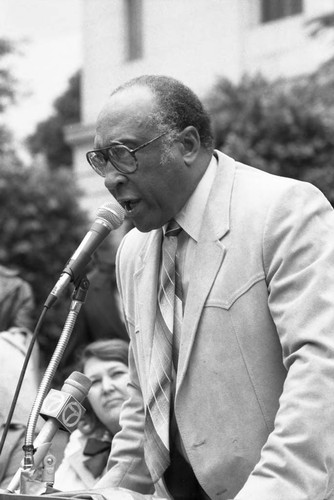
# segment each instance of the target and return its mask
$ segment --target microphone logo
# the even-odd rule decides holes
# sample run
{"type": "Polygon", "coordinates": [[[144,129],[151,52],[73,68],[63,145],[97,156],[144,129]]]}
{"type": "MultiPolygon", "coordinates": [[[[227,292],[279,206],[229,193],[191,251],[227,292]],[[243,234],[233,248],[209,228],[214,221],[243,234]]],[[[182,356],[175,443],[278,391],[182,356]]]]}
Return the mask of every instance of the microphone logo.
{"type": "Polygon", "coordinates": [[[51,389],[43,403],[40,414],[43,418],[47,419],[51,417],[55,418],[59,422],[59,427],[72,433],[76,428],[85,411],[84,407],[77,401],[75,397],[68,393],[51,389]]]}
{"type": "Polygon", "coordinates": [[[65,425],[67,429],[75,429],[77,426],[83,414],[81,405],[77,402],[76,401],[72,401],[64,408],[61,417],[64,427],[65,425]]]}

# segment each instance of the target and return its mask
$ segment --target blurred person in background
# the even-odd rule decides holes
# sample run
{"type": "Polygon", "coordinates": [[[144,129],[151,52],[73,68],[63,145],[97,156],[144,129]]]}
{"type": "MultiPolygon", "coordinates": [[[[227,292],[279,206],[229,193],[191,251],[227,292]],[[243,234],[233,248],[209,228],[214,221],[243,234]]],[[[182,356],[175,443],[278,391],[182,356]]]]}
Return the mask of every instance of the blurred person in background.
{"type": "MultiPolygon", "coordinates": [[[[0,438],[4,429],[25,358],[32,336],[34,309],[34,299],[32,290],[29,284],[19,276],[19,272],[0,265],[0,399],[1,403],[0,414],[0,438]]],[[[22,447],[24,440],[26,426],[33,403],[36,396],[40,380],[38,346],[35,344],[23,381],[9,429],[0,458],[0,488],[7,486],[20,465],[23,455],[22,447]]]]}
{"type": "Polygon", "coordinates": [[[92,385],[85,403],[86,412],[77,430],[72,433],[65,449],[63,460],[56,471],[54,487],[60,490],[74,490],[92,487],[105,471],[113,437],[120,429],[119,419],[122,405],[128,396],[127,389],[128,377],[128,342],[121,339],[95,341],[84,348],[80,357],[77,369],[91,379],[92,385]]]}
{"type": "Polygon", "coordinates": [[[0,331],[4,331],[10,329],[17,328],[23,331],[31,331],[33,327],[34,300],[32,290],[29,284],[19,276],[19,272],[17,270],[13,270],[0,264],[0,331]]]}

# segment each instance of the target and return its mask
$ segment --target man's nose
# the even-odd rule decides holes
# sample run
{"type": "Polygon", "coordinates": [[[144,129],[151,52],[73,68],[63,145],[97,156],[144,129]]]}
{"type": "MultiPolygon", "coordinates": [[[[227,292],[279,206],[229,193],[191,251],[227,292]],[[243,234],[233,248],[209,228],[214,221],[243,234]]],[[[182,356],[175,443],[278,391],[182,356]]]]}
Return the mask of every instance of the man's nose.
{"type": "Polygon", "coordinates": [[[117,170],[109,163],[108,164],[106,170],[106,174],[104,183],[106,187],[112,194],[116,193],[118,186],[127,182],[127,178],[125,174],[123,174],[117,170]]]}

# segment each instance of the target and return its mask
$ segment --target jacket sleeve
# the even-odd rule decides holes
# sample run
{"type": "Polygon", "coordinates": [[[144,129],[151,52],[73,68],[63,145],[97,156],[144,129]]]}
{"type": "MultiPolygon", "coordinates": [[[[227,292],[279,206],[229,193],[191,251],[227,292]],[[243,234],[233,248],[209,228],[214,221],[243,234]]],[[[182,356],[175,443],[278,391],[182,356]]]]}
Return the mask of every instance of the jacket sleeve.
{"type": "MultiPolygon", "coordinates": [[[[8,432],[4,448],[0,456],[0,487],[4,489],[9,485],[13,477],[20,467],[23,456],[22,447],[25,441],[25,427],[21,425],[11,425],[8,432]]],[[[3,430],[3,425],[0,429],[1,435],[3,430]]]]}
{"type": "Polygon", "coordinates": [[[274,428],[261,452],[261,457],[242,489],[236,496],[235,500],[279,500],[286,498],[297,500],[307,499],[320,500],[333,499],[334,414],[334,217],[332,208],[322,194],[310,184],[299,184],[273,204],[267,215],[267,221],[263,236],[263,263],[266,271],[269,309],[276,326],[282,348],[283,363],[288,371],[280,401],[274,428]]]}

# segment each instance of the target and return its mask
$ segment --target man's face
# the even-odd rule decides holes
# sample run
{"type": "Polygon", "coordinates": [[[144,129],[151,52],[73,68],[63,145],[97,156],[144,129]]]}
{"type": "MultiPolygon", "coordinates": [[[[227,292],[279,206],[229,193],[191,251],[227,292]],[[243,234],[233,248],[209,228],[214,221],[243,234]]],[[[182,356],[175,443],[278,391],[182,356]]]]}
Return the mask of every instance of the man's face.
{"type": "MultiPolygon", "coordinates": [[[[187,200],[188,168],[183,160],[181,145],[177,140],[171,145],[167,155],[163,149],[164,136],[136,153],[138,168],[134,173],[128,174],[119,173],[109,162],[106,171],[105,185],[111,193],[125,209],[128,216],[139,230],[145,232],[160,227],[177,214],[187,200]]],[[[150,90],[144,87],[134,87],[120,92],[110,98],[100,114],[98,119],[95,143],[96,148],[106,147],[116,141],[133,149],[159,135],[160,131],[153,127],[149,115],[155,112],[155,100],[150,90]]]]}

